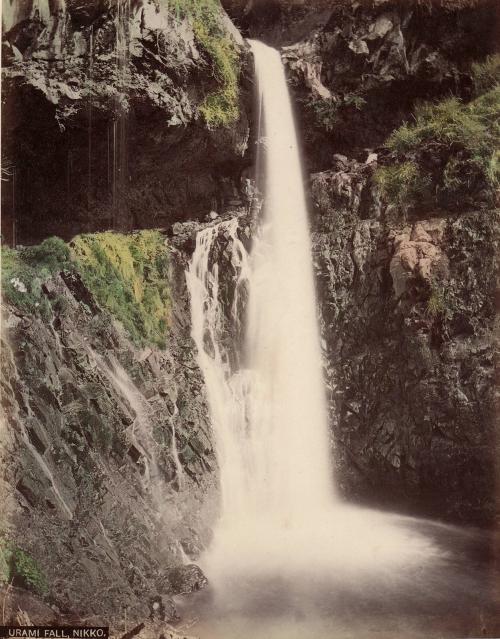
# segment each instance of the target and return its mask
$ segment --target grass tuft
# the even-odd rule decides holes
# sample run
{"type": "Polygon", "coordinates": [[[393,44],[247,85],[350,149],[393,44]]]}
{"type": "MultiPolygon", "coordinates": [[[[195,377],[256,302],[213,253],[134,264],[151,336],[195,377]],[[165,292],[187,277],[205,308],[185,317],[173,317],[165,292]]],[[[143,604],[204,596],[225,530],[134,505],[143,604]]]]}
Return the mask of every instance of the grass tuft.
{"type": "Polygon", "coordinates": [[[466,104],[454,96],[438,103],[423,103],[417,106],[414,113],[414,122],[404,124],[389,137],[386,146],[392,153],[392,163],[377,170],[375,180],[381,187],[383,193],[390,202],[413,204],[425,194],[437,205],[456,206],[482,192],[482,198],[491,202],[500,183],[500,155],[498,150],[500,146],[500,86],[498,85],[466,104]]]}
{"type": "Polygon", "coordinates": [[[238,48],[232,37],[223,26],[222,15],[222,9],[219,0],[174,0],[172,9],[179,19],[186,18],[191,22],[196,39],[212,61],[214,77],[219,85],[218,89],[206,96],[199,109],[205,121],[210,128],[229,126],[239,118],[239,88],[240,56],[238,48]]]}
{"type": "Polygon", "coordinates": [[[3,297],[23,312],[46,317],[50,316],[51,310],[50,304],[42,290],[42,285],[52,274],[71,268],[69,248],[64,241],[56,237],[52,237],[45,240],[38,246],[22,248],[15,250],[3,245],[1,249],[1,271],[2,293],[3,297]]]}
{"type": "Polygon", "coordinates": [[[432,317],[436,317],[444,315],[447,309],[445,301],[443,292],[440,290],[433,289],[427,302],[427,306],[426,310],[428,315],[432,317]]]}
{"type": "Polygon", "coordinates": [[[170,299],[168,281],[168,253],[162,235],[156,231],[144,231],[127,235],[109,232],[77,236],[71,243],[72,257],[83,281],[98,302],[120,321],[135,343],[142,345],[150,343],[164,349],[170,310],[170,299]]]}
{"type": "Polygon", "coordinates": [[[33,591],[40,595],[46,595],[48,591],[48,587],[46,579],[41,569],[31,555],[19,548],[2,539],[0,542],[0,581],[7,583],[12,583],[17,586],[33,591]]]}
{"type": "Polygon", "coordinates": [[[305,103],[311,111],[316,124],[320,128],[327,132],[331,132],[342,126],[342,118],[346,111],[362,111],[367,104],[366,99],[361,95],[354,93],[347,93],[341,98],[337,99],[329,98],[311,99],[305,103]]]}
{"type": "Polygon", "coordinates": [[[407,201],[416,199],[419,197],[424,197],[429,187],[429,181],[426,176],[422,175],[417,164],[413,161],[409,161],[391,166],[382,167],[375,172],[374,179],[382,194],[388,200],[399,205],[404,205],[407,201]]]}
{"type": "Polygon", "coordinates": [[[495,54],[490,56],[489,56],[481,63],[476,63],[472,65],[472,73],[476,94],[480,95],[492,89],[500,83],[500,54],[495,54]]]}

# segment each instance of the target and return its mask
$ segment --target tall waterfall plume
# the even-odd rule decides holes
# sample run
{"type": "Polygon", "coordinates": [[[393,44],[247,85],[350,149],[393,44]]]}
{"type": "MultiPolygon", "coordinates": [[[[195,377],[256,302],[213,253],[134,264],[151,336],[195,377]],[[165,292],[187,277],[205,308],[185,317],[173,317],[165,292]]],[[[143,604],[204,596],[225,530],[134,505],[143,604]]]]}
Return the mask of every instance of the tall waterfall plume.
{"type": "Polygon", "coordinates": [[[236,218],[211,225],[199,232],[187,277],[192,313],[192,333],[205,379],[220,468],[221,514],[212,545],[201,562],[214,582],[227,585],[241,574],[317,574],[321,570],[340,579],[355,571],[421,560],[423,554],[432,553],[432,545],[417,535],[411,535],[380,513],[346,506],[338,499],[334,489],[312,259],[307,210],[299,150],[290,96],[279,51],[252,40],[260,109],[258,166],[263,169],[259,180],[264,202],[249,254],[236,218]]]}

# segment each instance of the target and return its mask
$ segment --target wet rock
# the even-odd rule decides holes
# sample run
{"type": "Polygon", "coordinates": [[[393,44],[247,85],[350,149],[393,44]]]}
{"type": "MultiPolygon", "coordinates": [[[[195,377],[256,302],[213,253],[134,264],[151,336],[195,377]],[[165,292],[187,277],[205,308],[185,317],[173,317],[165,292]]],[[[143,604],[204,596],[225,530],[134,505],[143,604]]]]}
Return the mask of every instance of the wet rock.
{"type": "Polygon", "coordinates": [[[169,579],[173,589],[176,594],[186,594],[201,590],[208,584],[208,580],[198,566],[194,564],[188,564],[188,565],[177,567],[169,573],[169,579]]]}
{"type": "Polygon", "coordinates": [[[174,601],[168,597],[158,595],[150,599],[149,605],[150,607],[150,619],[153,621],[162,621],[171,623],[179,621],[179,618],[174,601]]]}
{"type": "Polygon", "coordinates": [[[15,212],[17,241],[32,244],[54,234],[69,240],[77,233],[113,228],[126,231],[135,228],[167,227],[177,220],[203,216],[215,206],[223,208],[230,199],[221,188],[223,180],[237,188],[250,135],[247,111],[251,109],[251,88],[245,79],[248,62],[247,48],[227,16],[221,13],[221,31],[233,38],[241,55],[242,81],[239,118],[229,127],[206,127],[199,108],[206,96],[219,88],[212,57],[199,47],[189,20],[178,17],[168,4],[138,1],[118,12],[116,3],[88,0],[89,10],[82,10],[81,3],[67,2],[62,12],[45,3],[46,15],[37,18],[35,9],[22,21],[19,0],[14,2],[8,17],[14,24],[3,32],[9,54],[3,61],[4,99],[4,151],[16,169],[16,190],[32,193],[29,208],[20,197],[13,212],[11,195],[3,200],[4,219],[11,219],[15,212]],[[68,207],[72,210],[71,221],[67,215],[68,207]]]}
{"type": "Polygon", "coordinates": [[[358,39],[359,40],[354,40],[349,43],[349,49],[358,55],[365,55],[365,56],[369,54],[369,50],[368,46],[364,40],[358,39]]]}
{"type": "Polygon", "coordinates": [[[371,166],[350,160],[348,165],[335,163],[335,169],[315,174],[311,177],[313,254],[318,281],[331,420],[340,489],[348,498],[455,520],[491,523],[495,507],[493,500],[494,383],[491,355],[495,349],[494,322],[495,279],[498,267],[495,258],[498,213],[472,212],[455,216],[406,221],[399,210],[381,205],[371,178],[371,166]]]}
{"type": "MultiPolygon", "coordinates": [[[[214,500],[216,464],[213,451],[202,375],[197,365],[190,334],[190,313],[185,280],[186,257],[171,246],[170,285],[173,292],[167,350],[136,348],[105,311],[89,312],[93,301],[81,280],[56,274],[43,285],[47,299],[64,301],[45,319],[29,315],[20,320],[14,309],[4,304],[1,312],[8,342],[2,344],[2,397],[7,417],[11,426],[0,448],[2,508],[2,521],[9,522],[8,539],[23,539],[23,548],[33,557],[46,577],[51,600],[63,610],[72,610],[84,616],[101,614],[111,625],[121,623],[125,606],[130,624],[148,617],[148,601],[160,593],[162,597],[162,617],[173,622],[176,613],[167,595],[171,591],[166,574],[183,560],[177,550],[180,539],[200,545],[200,537],[205,540],[210,524],[205,516],[201,529],[199,512],[214,500]],[[193,442],[197,453],[182,458],[180,467],[173,461],[172,428],[180,442],[193,442]],[[187,405],[178,415],[174,403],[184,397],[187,405]],[[124,372],[117,379],[112,370],[118,364],[124,372]]],[[[203,577],[192,573],[180,586],[194,588],[202,586],[203,577]]]]}
{"type": "Polygon", "coordinates": [[[390,18],[390,14],[385,14],[379,17],[378,17],[376,21],[370,25],[368,29],[369,33],[366,35],[366,39],[371,40],[384,37],[393,29],[394,23],[390,18]]]}

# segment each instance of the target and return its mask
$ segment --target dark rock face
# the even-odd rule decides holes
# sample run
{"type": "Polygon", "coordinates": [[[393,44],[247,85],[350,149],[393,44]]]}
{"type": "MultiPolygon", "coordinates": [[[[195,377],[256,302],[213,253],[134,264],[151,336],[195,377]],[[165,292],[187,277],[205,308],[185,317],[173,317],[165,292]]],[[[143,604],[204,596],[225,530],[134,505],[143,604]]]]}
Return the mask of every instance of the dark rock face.
{"type": "Polygon", "coordinates": [[[179,593],[186,594],[203,589],[209,582],[199,567],[194,564],[190,564],[188,565],[180,566],[172,570],[169,575],[170,581],[175,591],[179,593]]]}
{"type": "Polygon", "coordinates": [[[373,166],[339,158],[334,170],[312,175],[314,255],[319,282],[338,479],[347,497],[442,518],[490,523],[494,515],[495,440],[494,383],[496,261],[498,212],[485,211],[406,222],[398,211],[382,206],[370,182],[373,166]]]}
{"type": "Polygon", "coordinates": [[[54,313],[49,321],[23,314],[11,307],[4,308],[2,354],[2,401],[8,427],[2,436],[2,534],[20,544],[35,559],[46,577],[49,600],[57,604],[57,614],[77,617],[94,616],[116,625],[121,622],[126,608],[129,621],[148,618],[148,601],[155,597],[164,598],[165,617],[173,618],[175,611],[167,606],[169,596],[185,590],[185,581],[201,587],[202,578],[192,565],[182,584],[170,579],[170,571],[183,563],[182,541],[185,548],[205,545],[217,506],[214,493],[216,466],[202,376],[197,366],[191,337],[188,300],[184,277],[185,257],[171,247],[171,319],[166,350],[135,348],[108,314],[89,302],[89,291],[73,282],[70,289],[62,276],[55,276],[45,284],[45,294],[53,300],[54,313]]]}
{"type": "MultiPolygon", "coordinates": [[[[125,230],[166,226],[175,221],[204,215],[211,210],[219,210],[234,197],[239,184],[249,132],[247,91],[243,86],[239,121],[227,129],[208,130],[198,112],[198,106],[217,85],[209,59],[197,41],[188,20],[180,20],[159,3],[139,2],[127,3],[99,2],[63,2],[40,13],[30,2],[15,1],[5,21],[3,68],[3,111],[4,153],[11,167],[12,177],[3,189],[4,235],[20,243],[33,243],[53,233],[68,239],[79,232],[112,229],[125,230]]],[[[225,26],[243,52],[243,41],[228,19],[225,26]]]]}
{"type": "Polygon", "coordinates": [[[408,3],[385,2],[366,7],[356,3],[344,3],[330,10],[320,23],[295,40],[285,39],[283,53],[297,97],[307,160],[312,171],[330,169],[332,153],[341,152],[365,160],[367,148],[374,148],[383,143],[389,134],[407,118],[417,100],[432,100],[451,93],[468,99],[472,89],[471,64],[494,52],[496,47],[496,9],[494,3],[484,2],[479,7],[448,10],[435,7],[431,10],[408,3]]]}

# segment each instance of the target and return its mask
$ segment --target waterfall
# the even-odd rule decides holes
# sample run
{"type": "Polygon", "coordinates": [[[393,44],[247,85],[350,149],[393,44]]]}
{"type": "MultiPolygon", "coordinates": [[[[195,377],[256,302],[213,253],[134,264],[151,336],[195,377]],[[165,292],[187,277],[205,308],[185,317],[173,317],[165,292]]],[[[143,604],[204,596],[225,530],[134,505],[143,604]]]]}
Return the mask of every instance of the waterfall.
{"type": "Polygon", "coordinates": [[[249,273],[249,257],[238,235],[238,220],[234,219],[211,226],[198,233],[194,255],[187,276],[187,283],[190,294],[192,318],[192,335],[198,349],[198,360],[204,375],[219,454],[219,461],[221,476],[221,490],[224,512],[237,514],[244,504],[248,495],[248,454],[245,446],[247,385],[245,369],[235,370],[233,344],[228,345],[224,338],[227,327],[226,311],[232,330],[239,325],[240,292],[247,284],[249,273]],[[219,277],[219,264],[214,258],[218,244],[225,241],[231,248],[228,267],[232,270],[231,278],[234,282],[234,299],[224,305],[219,277]]]}
{"type": "Polygon", "coordinates": [[[316,300],[306,202],[297,136],[286,78],[279,52],[261,43],[252,41],[260,108],[258,167],[263,168],[259,186],[265,200],[249,255],[242,242],[237,219],[217,223],[199,232],[187,276],[192,316],[192,336],[198,349],[198,361],[204,375],[220,468],[221,514],[211,547],[201,561],[216,587],[238,588],[240,576],[326,574],[342,580],[364,571],[404,564],[420,565],[424,556],[433,556],[432,543],[403,527],[401,518],[345,505],[337,497],[334,489],[316,300]]]}
{"type": "Polygon", "coordinates": [[[253,515],[290,525],[303,520],[304,505],[318,509],[326,508],[333,499],[320,345],[306,204],[293,117],[283,69],[279,53],[255,41],[252,46],[255,56],[264,116],[260,138],[267,137],[264,152],[267,169],[263,219],[250,256],[237,236],[237,220],[220,223],[200,232],[188,277],[193,314],[193,337],[198,347],[200,363],[205,375],[221,459],[221,477],[224,518],[235,523],[252,511],[253,515]],[[228,231],[232,254],[233,277],[236,283],[234,300],[226,310],[232,329],[241,321],[238,291],[244,286],[248,292],[247,330],[242,344],[234,344],[246,366],[233,370],[230,365],[232,357],[221,338],[225,328],[223,300],[219,299],[219,266],[211,254],[220,232],[228,231]]]}
{"type": "Polygon", "coordinates": [[[307,211],[300,158],[291,104],[283,66],[278,52],[259,42],[252,42],[261,111],[259,139],[264,141],[260,149],[258,164],[265,167],[261,190],[265,196],[261,225],[252,253],[252,275],[249,298],[248,336],[247,345],[249,365],[255,375],[251,409],[254,433],[265,446],[266,469],[259,474],[259,511],[264,506],[290,524],[302,520],[305,503],[311,508],[322,509],[331,503],[333,496],[327,432],[327,412],[324,386],[307,211]]]}

